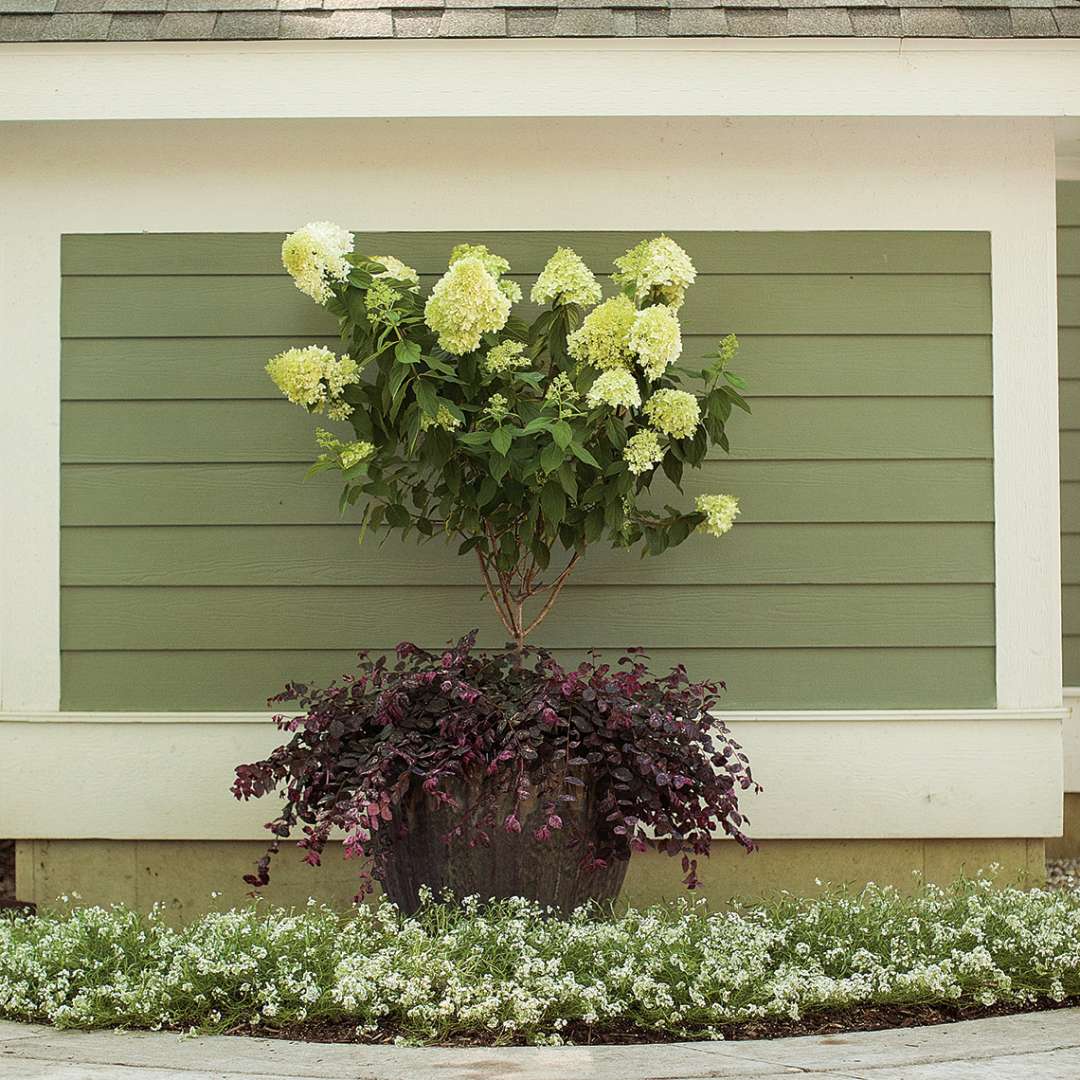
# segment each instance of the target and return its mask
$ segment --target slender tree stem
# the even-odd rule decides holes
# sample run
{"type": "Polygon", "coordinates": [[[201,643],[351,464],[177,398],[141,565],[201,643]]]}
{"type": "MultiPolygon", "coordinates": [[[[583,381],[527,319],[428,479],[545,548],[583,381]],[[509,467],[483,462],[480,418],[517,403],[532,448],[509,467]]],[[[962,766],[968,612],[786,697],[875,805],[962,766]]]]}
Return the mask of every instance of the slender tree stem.
{"type": "Polygon", "coordinates": [[[580,553],[575,552],[558,578],[548,587],[550,593],[545,603],[539,613],[522,633],[523,639],[537,627],[550,611],[570,575],[576,566],[580,558],[580,553]]]}
{"type": "Polygon", "coordinates": [[[508,618],[501,605],[499,597],[495,589],[482,553],[476,549],[479,562],[487,593],[493,604],[502,623],[509,634],[516,639],[517,635],[512,622],[512,616],[508,618]]]}

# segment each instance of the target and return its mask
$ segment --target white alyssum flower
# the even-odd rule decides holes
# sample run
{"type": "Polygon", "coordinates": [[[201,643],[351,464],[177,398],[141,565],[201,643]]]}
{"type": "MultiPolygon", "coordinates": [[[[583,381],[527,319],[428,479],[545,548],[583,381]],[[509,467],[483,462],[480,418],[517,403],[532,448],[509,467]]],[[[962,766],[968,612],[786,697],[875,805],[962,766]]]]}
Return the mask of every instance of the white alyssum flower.
{"type": "Polygon", "coordinates": [[[387,903],[356,908],[348,917],[313,903],[296,913],[262,905],[209,914],[184,926],[166,926],[161,908],[144,917],[123,908],[84,907],[36,918],[0,918],[0,1018],[75,1026],[222,1031],[272,1020],[275,1026],[313,1019],[346,1022],[368,1039],[395,1036],[411,1046],[463,1036],[500,1043],[555,1044],[587,1025],[691,1038],[719,1038],[721,1025],[879,1003],[967,1001],[1021,1006],[1080,995],[1080,894],[994,887],[989,881],[968,880],[946,888],[926,885],[913,895],[874,885],[859,892],[829,889],[813,900],[782,895],[770,903],[715,910],[685,901],[602,917],[585,909],[565,918],[547,916],[524,899],[482,905],[476,900],[407,918],[387,903]]]}

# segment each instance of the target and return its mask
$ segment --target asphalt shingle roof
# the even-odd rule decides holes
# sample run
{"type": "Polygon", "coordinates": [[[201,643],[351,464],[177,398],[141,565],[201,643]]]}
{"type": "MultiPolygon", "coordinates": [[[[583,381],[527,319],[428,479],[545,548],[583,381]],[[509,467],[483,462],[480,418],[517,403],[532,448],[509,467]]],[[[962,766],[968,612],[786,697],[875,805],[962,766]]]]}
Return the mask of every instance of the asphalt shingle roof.
{"type": "Polygon", "coordinates": [[[682,37],[1047,38],[1080,37],[1080,0],[1017,0],[995,5],[989,0],[913,0],[908,4],[876,0],[616,0],[605,4],[597,0],[0,0],[0,42],[437,38],[682,37]]]}

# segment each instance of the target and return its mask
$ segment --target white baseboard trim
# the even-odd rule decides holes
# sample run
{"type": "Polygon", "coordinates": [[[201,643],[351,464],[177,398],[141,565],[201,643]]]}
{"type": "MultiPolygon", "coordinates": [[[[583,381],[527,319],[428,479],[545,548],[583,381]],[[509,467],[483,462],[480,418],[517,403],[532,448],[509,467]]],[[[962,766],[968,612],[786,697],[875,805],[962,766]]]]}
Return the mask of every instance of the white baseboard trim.
{"type": "MultiPolygon", "coordinates": [[[[1061,835],[1064,710],[988,710],[904,710],[724,713],[724,718],[748,753],[763,794],[744,798],[752,834],[763,839],[1035,837],[1061,835]]],[[[262,757],[282,739],[265,713],[0,713],[0,835],[20,839],[264,839],[263,823],[274,816],[277,802],[269,798],[242,805],[228,793],[234,765],[262,757]]]]}

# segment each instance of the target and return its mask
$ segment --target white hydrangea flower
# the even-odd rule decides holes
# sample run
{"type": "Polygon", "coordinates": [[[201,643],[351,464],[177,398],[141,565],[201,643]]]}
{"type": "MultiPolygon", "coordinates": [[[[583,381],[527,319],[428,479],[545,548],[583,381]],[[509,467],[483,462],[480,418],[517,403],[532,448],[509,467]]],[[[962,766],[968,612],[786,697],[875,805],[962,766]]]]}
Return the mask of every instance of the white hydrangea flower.
{"type": "Polygon", "coordinates": [[[354,237],[351,232],[331,222],[322,221],[310,223],[286,236],[282,246],[282,260],[285,268],[293,278],[296,287],[320,304],[324,304],[332,294],[327,280],[341,282],[347,279],[351,266],[347,259],[354,249],[354,237]]]}
{"type": "Polygon", "coordinates": [[[700,423],[700,408],[697,398],[691,393],[677,389],[665,388],[655,392],[645,404],[644,409],[651,425],[659,431],[672,438],[679,439],[691,437],[700,423]]]}
{"type": "Polygon", "coordinates": [[[290,402],[303,406],[315,413],[321,413],[326,406],[330,406],[328,414],[333,419],[343,419],[352,413],[352,407],[340,399],[346,385],[357,383],[359,375],[355,362],[347,354],[339,357],[324,346],[311,346],[289,349],[270,359],[266,365],[266,371],[277,386],[290,402]]]}
{"type": "Polygon", "coordinates": [[[439,345],[452,355],[464,355],[478,349],[484,333],[496,332],[505,326],[511,310],[511,302],[479,257],[464,256],[456,259],[435,285],[425,307],[425,323],[438,335],[439,345]]]}
{"type": "Polygon", "coordinates": [[[612,408],[637,408],[641,406],[641,398],[636,378],[629,370],[616,368],[602,372],[593,383],[586,396],[586,403],[592,407],[606,405],[612,408]]]}
{"type": "Polygon", "coordinates": [[[532,303],[541,304],[593,306],[601,301],[602,293],[601,288],[592,272],[576,252],[569,248],[559,247],[549,259],[531,291],[532,303]]]}
{"type": "Polygon", "coordinates": [[[686,288],[696,280],[696,270],[686,251],[668,236],[661,235],[650,240],[643,241],[615,260],[617,271],[613,276],[614,281],[623,286],[632,287],[635,299],[639,302],[649,298],[654,291],[662,303],[677,309],[683,302],[686,288]]]}
{"type": "Polygon", "coordinates": [[[399,282],[410,283],[412,292],[418,291],[420,283],[419,275],[417,271],[394,256],[386,255],[370,256],[371,261],[381,264],[385,268],[383,272],[374,274],[375,279],[387,278],[399,282]]]}
{"type": "Polygon", "coordinates": [[[695,508],[697,512],[705,515],[706,520],[699,526],[699,530],[719,538],[730,531],[739,512],[739,503],[736,497],[725,494],[702,494],[695,499],[695,508]]]}
{"type": "Polygon", "coordinates": [[[597,306],[586,316],[581,326],[567,337],[567,348],[573,358],[600,370],[629,367],[633,359],[630,335],[638,314],[634,305],[628,297],[621,294],[597,306]]]}
{"type": "Polygon", "coordinates": [[[630,472],[639,474],[649,471],[662,459],[664,452],[659,443],[656,433],[650,429],[643,429],[629,438],[623,450],[623,458],[627,461],[630,472]]]}
{"type": "Polygon", "coordinates": [[[682,350],[681,332],[678,320],[672,309],[664,305],[653,305],[637,313],[629,332],[628,345],[648,379],[654,380],[660,377],[668,367],[678,359],[682,350]]]}

